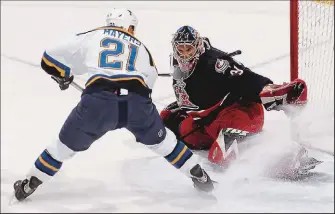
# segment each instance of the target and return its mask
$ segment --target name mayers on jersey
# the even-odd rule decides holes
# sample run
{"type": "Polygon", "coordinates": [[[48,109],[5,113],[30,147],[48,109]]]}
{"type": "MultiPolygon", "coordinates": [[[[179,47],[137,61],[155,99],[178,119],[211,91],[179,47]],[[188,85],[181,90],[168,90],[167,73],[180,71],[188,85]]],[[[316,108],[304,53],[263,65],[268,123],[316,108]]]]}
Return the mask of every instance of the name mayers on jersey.
{"type": "Polygon", "coordinates": [[[143,44],[138,40],[135,38],[124,33],[123,32],[112,29],[104,29],[103,33],[116,38],[121,39],[122,39],[131,43],[135,44],[139,46],[143,44]]]}

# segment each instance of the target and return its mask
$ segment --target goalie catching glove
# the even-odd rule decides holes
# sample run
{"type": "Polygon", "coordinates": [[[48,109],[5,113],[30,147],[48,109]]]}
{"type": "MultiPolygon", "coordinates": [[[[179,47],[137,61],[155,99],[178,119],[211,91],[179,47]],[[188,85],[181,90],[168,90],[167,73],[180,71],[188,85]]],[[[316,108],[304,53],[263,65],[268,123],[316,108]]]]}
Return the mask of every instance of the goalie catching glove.
{"type": "Polygon", "coordinates": [[[177,136],[179,136],[179,132],[178,128],[180,124],[185,118],[189,117],[189,116],[186,112],[186,111],[180,108],[177,102],[174,102],[170,104],[161,112],[160,116],[164,121],[164,125],[168,128],[177,136]]]}
{"type": "Polygon", "coordinates": [[[302,105],[307,103],[307,87],[306,83],[302,80],[301,79],[297,79],[289,83],[284,83],[283,85],[279,85],[271,84],[266,86],[260,94],[260,97],[262,102],[264,106],[267,111],[274,110],[281,110],[281,107],[289,104],[296,105],[302,105]]]}

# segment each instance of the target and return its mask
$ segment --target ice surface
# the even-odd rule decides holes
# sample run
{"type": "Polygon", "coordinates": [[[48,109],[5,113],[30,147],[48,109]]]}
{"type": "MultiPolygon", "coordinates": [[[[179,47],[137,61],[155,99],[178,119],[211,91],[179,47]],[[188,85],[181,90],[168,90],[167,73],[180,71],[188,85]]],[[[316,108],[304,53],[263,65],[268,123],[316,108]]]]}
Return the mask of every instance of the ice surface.
{"type": "MultiPolygon", "coordinates": [[[[216,199],[197,193],[192,186],[191,181],[135,140],[131,134],[124,130],[109,133],[101,139],[94,143],[88,151],[78,154],[71,160],[65,163],[62,169],[49,183],[45,183],[36,193],[23,203],[8,205],[13,183],[24,176],[37,157],[58,133],[67,115],[80,98],[79,92],[72,88],[64,92],[39,68],[9,59],[5,56],[12,56],[38,65],[45,47],[56,39],[71,34],[86,31],[104,24],[104,17],[108,7],[126,6],[136,12],[140,22],[137,35],[151,51],[160,72],[169,72],[170,35],[181,25],[189,24],[198,29],[203,36],[208,36],[214,45],[226,51],[242,50],[243,54],[236,58],[246,65],[254,67],[254,71],[272,78],[276,82],[289,81],[289,2],[224,2],[47,2],[1,2],[1,177],[1,212],[334,212],[334,161],[332,156],[314,152],[324,163],[315,169],[315,175],[300,182],[292,182],[271,178],[264,173],[272,167],[273,161],[292,148],[290,121],[283,112],[266,112],[266,117],[264,133],[246,144],[251,147],[246,150],[240,160],[224,173],[215,171],[201,159],[219,185],[213,194],[216,199]]],[[[325,116],[318,121],[319,126],[306,130],[312,123],[300,123],[299,130],[305,141],[313,137],[313,144],[318,144],[318,137],[323,136],[322,145],[333,147],[334,135],[333,128],[320,129],[321,124],[329,124],[329,117],[325,116]]],[[[153,98],[159,110],[174,100],[170,78],[159,78],[154,89],[153,98]]],[[[313,121],[318,117],[315,111],[303,118],[313,121]]],[[[78,79],[79,83],[83,84],[83,79],[78,79]]]]}

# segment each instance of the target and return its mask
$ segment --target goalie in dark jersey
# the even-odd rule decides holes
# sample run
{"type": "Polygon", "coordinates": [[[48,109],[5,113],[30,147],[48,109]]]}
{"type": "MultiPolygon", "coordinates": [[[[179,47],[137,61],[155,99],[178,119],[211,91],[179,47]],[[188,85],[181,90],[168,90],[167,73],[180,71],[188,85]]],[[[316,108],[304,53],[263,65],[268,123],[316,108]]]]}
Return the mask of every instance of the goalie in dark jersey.
{"type": "Polygon", "coordinates": [[[304,105],[307,101],[307,85],[303,80],[299,79],[280,85],[274,84],[272,80],[268,78],[253,72],[242,64],[233,59],[232,55],[214,48],[208,38],[201,37],[198,31],[189,26],[181,26],[175,34],[172,41],[173,55],[171,62],[173,69],[173,87],[177,101],[170,104],[160,113],[167,128],[171,130],[193,150],[209,150],[208,157],[209,161],[220,165],[224,165],[234,158],[237,144],[248,136],[261,132],[264,124],[264,108],[269,111],[274,110],[282,110],[282,107],[289,105],[304,105]]]}

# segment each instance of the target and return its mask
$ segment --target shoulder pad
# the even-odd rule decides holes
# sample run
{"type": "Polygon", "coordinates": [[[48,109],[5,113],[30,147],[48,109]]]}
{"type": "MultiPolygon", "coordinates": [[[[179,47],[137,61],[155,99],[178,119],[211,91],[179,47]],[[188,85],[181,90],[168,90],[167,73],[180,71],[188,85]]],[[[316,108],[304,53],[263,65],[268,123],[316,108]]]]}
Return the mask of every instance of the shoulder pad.
{"type": "Polygon", "coordinates": [[[208,38],[206,37],[202,37],[204,41],[205,47],[207,49],[211,49],[211,47],[212,47],[210,42],[208,38]]]}
{"type": "Polygon", "coordinates": [[[82,32],[75,35],[79,36],[84,35],[91,32],[98,30],[100,28],[96,28],[85,32],[82,32]]]}
{"type": "Polygon", "coordinates": [[[210,57],[215,58],[226,59],[228,54],[229,53],[226,53],[214,47],[211,47],[211,49],[205,51],[208,53],[206,55],[210,57]]]}

